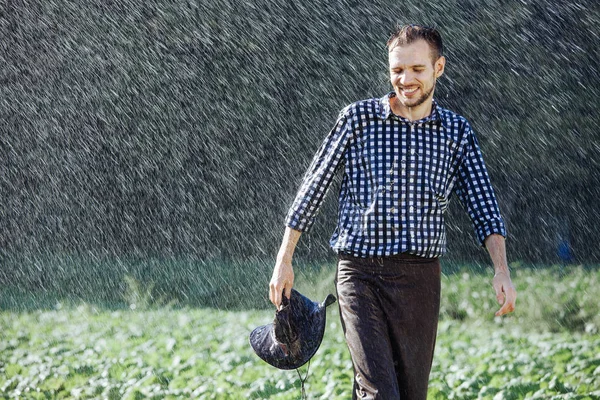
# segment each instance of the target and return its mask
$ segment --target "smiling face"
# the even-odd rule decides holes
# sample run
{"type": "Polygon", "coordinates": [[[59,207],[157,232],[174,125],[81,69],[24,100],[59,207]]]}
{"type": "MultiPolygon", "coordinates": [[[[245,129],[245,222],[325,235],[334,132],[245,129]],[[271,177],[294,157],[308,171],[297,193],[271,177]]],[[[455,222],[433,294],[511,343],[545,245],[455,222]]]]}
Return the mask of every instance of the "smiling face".
{"type": "Polygon", "coordinates": [[[429,115],[429,114],[437,77],[438,79],[443,73],[446,59],[442,56],[434,61],[431,48],[425,40],[418,40],[409,44],[396,46],[389,53],[390,80],[396,94],[391,100],[392,109],[395,113],[407,118],[416,119],[429,115]]]}

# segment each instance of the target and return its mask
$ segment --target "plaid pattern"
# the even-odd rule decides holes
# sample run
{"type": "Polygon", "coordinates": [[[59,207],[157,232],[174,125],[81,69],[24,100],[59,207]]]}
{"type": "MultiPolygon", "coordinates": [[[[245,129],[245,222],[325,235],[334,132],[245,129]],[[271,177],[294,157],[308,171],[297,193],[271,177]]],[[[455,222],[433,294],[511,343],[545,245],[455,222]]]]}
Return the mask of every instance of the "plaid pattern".
{"type": "Polygon", "coordinates": [[[303,232],[308,231],[312,225],[336,171],[343,169],[343,176],[339,196],[338,225],[329,242],[334,251],[360,257],[390,256],[404,252],[424,257],[438,257],[446,253],[446,235],[444,214],[452,193],[456,193],[469,214],[480,245],[492,232],[506,236],[506,232],[475,134],[466,119],[437,105],[434,100],[431,115],[419,121],[409,121],[392,113],[388,99],[396,94],[392,92],[382,98],[371,99],[353,103],[342,110],[334,127],[324,140],[305,175],[302,184],[285,221],[287,226],[303,232]]]}

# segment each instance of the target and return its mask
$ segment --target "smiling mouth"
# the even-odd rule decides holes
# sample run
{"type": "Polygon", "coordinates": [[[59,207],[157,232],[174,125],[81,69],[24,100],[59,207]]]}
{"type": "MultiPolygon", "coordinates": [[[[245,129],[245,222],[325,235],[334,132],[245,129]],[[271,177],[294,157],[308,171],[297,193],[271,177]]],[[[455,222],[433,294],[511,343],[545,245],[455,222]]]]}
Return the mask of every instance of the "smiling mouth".
{"type": "Polygon", "coordinates": [[[415,93],[418,89],[418,87],[413,87],[409,88],[403,88],[401,92],[402,92],[403,95],[408,96],[409,96],[415,93]]]}

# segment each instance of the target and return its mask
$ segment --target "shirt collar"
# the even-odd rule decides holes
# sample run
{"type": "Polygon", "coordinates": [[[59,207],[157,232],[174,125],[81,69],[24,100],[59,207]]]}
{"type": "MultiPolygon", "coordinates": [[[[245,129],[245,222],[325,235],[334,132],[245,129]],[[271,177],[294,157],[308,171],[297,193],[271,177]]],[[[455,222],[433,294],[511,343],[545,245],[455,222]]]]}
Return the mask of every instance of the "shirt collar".
{"type": "Polygon", "coordinates": [[[389,118],[393,116],[401,121],[407,122],[418,123],[424,123],[428,122],[441,121],[441,107],[437,103],[435,99],[433,99],[432,104],[432,110],[431,114],[424,118],[420,120],[416,121],[409,121],[406,119],[393,113],[391,109],[390,102],[390,98],[396,96],[395,92],[391,91],[380,99],[379,116],[384,120],[389,118]]]}

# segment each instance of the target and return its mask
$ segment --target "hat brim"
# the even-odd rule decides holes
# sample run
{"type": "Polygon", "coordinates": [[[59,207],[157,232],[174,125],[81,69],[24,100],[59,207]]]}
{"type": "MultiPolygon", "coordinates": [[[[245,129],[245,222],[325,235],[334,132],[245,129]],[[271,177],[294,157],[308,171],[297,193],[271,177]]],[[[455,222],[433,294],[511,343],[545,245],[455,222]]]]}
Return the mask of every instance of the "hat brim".
{"type": "Polygon", "coordinates": [[[293,355],[289,351],[287,355],[275,338],[274,327],[273,323],[258,327],[251,332],[249,340],[252,347],[257,355],[263,360],[269,364],[279,369],[287,370],[296,369],[307,363],[316,353],[322,341],[324,335],[326,320],[326,311],[325,307],[319,307],[315,312],[316,314],[308,326],[301,330],[298,340],[301,344],[298,355],[293,355]]]}

